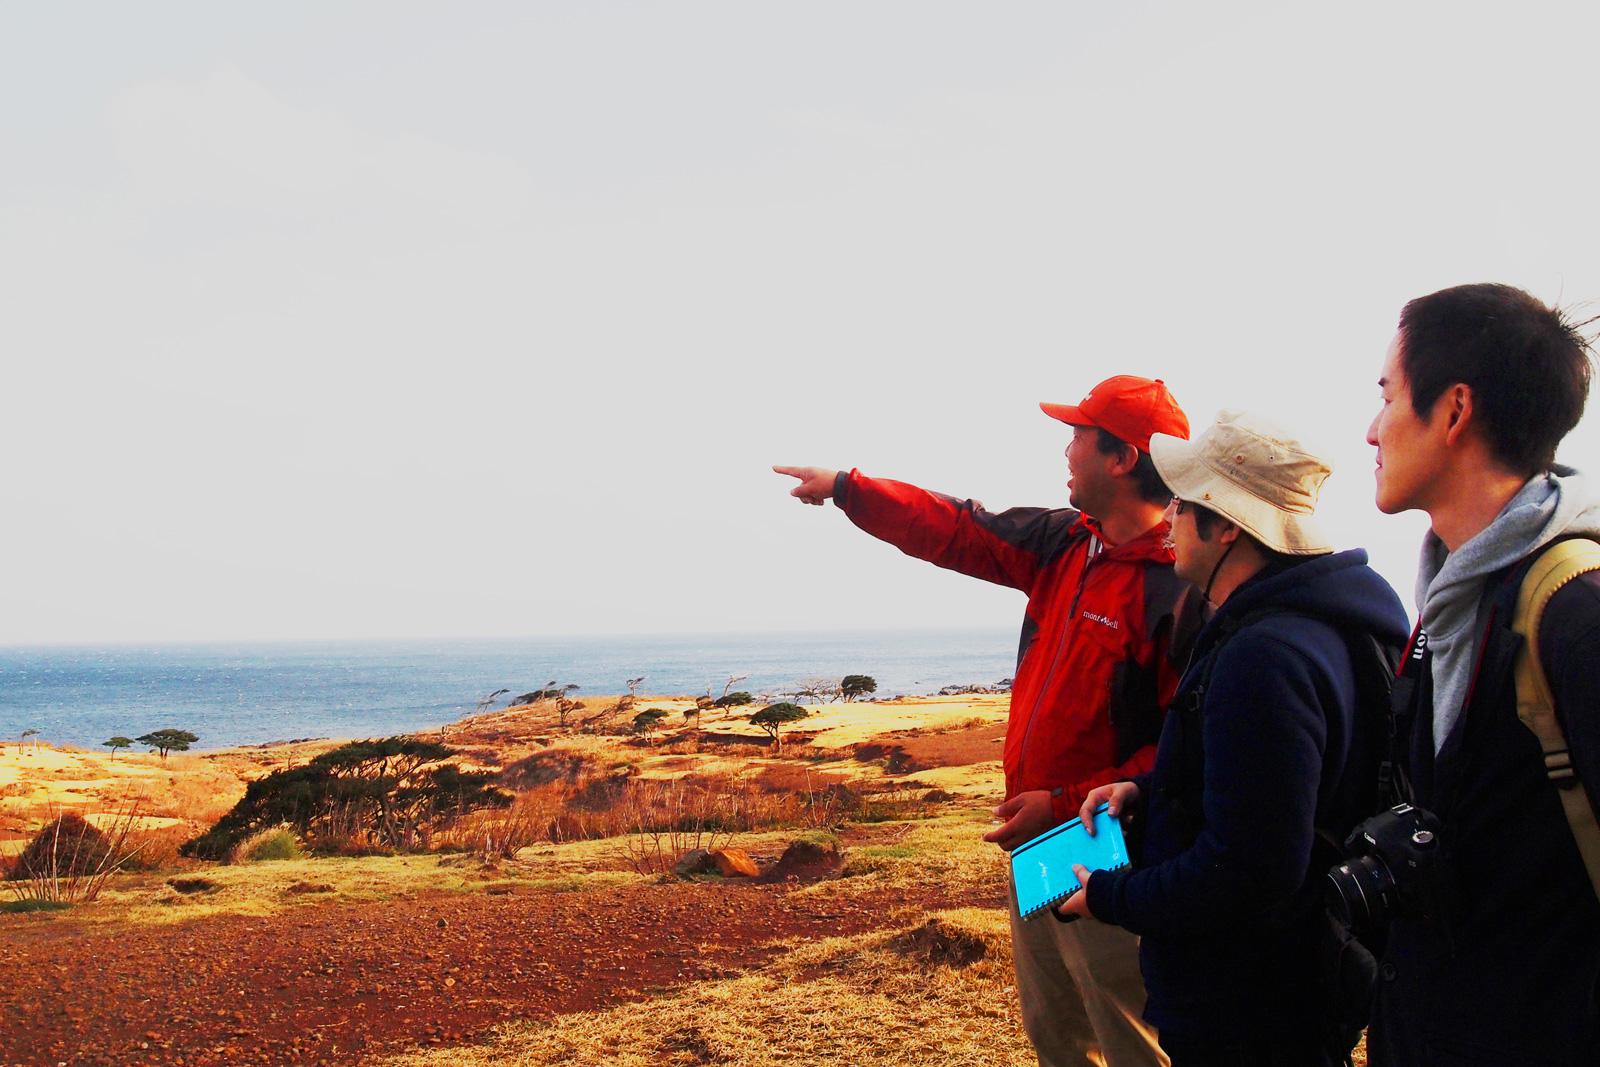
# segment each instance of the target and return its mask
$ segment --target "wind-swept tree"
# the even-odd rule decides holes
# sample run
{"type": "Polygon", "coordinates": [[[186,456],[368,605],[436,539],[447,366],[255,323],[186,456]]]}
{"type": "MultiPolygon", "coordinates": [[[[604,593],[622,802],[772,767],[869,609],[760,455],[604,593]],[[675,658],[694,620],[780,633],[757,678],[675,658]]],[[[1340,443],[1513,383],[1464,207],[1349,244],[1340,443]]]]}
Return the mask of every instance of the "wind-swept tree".
{"type": "Polygon", "coordinates": [[[528,705],[561,700],[569,693],[582,687],[574,682],[562,686],[552,679],[542,687],[511,698],[509,706],[528,705]]]}
{"type": "Polygon", "coordinates": [[[170,751],[187,751],[191,745],[199,740],[197,735],[189,731],[167,728],[144,734],[134,740],[138,743],[146,745],[160,753],[164,761],[170,751]]]}
{"type": "Polygon", "coordinates": [[[780,702],[769,705],[751,716],[750,722],[768,732],[780,755],[782,750],[780,730],[784,725],[808,717],[810,713],[805,708],[790,702],[780,702]]]}
{"type": "Polygon", "coordinates": [[[348,743],[316,757],[302,767],[275,772],[248,784],[244,798],[207,833],[183,846],[183,853],[204,858],[221,858],[235,843],[262,829],[285,822],[314,844],[348,834],[351,827],[376,843],[399,850],[421,845],[441,821],[478,808],[507,806],[512,797],[492,786],[493,772],[465,771],[449,760],[456,752],[438,743],[405,736],[348,743]]]}
{"type": "Polygon", "coordinates": [[[583,705],[581,701],[562,697],[557,699],[556,703],[559,725],[564,729],[568,724],[568,716],[573,712],[581,709],[583,705]]]}
{"type": "Polygon", "coordinates": [[[871,676],[852,674],[844,677],[839,684],[839,690],[845,702],[850,702],[859,697],[874,693],[877,689],[877,683],[871,676]]]}
{"type": "Polygon", "coordinates": [[[632,721],[632,729],[634,733],[649,735],[667,716],[667,711],[657,708],[648,708],[635,715],[632,721]]]}
{"type": "Polygon", "coordinates": [[[101,744],[111,749],[111,761],[115,761],[117,750],[130,747],[134,742],[132,739],[120,735],[112,737],[101,744]]]}
{"type": "Polygon", "coordinates": [[[797,701],[808,703],[831,703],[840,698],[840,684],[834,680],[819,678],[808,678],[798,683],[791,694],[797,701]]]}

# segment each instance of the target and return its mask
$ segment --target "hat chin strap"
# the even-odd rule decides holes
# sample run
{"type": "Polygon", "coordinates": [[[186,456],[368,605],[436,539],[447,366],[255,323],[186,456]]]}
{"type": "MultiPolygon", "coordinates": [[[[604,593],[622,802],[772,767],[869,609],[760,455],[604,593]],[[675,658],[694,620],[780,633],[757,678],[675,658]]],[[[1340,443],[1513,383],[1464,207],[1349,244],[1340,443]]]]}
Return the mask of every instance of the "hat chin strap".
{"type": "Polygon", "coordinates": [[[1223,565],[1233,550],[1240,543],[1237,537],[1235,541],[1231,542],[1219,558],[1212,571],[1203,591],[1203,597],[1207,602],[1211,601],[1211,591],[1223,565]]]}

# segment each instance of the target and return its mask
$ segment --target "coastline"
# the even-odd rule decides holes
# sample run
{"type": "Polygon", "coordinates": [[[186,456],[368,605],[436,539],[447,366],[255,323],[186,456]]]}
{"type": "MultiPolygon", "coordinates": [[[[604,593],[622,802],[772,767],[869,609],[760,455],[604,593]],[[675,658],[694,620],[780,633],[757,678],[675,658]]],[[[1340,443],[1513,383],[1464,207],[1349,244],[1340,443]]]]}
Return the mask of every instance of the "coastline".
{"type": "MultiPolygon", "coordinates": [[[[142,829],[182,826],[198,834],[242,797],[248,782],[277,770],[297,766],[356,737],[325,737],[174,752],[165,757],[131,749],[114,752],[43,742],[0,741],[0,855],[15,854],[30,836],[57,814],[70,810],[102,822],[136,809],[142,829]]],[[[849,758],[859,747],[876,742],[887,750],[915,738],[982,726],[1004,726],[1010,694],[966,694],[950,696],[904,696],[878,700],[805,705],[811,713],[794,735],[803,738],[809,752],[849,758]]],[[[553,705],[547,702],[486,711],[413,733],[470,753],[469,762],[483,767],[505,766],[556,741],[581,744],[588,735],[558,727],[553,705]]],[[[692,734],[722,745],[767,746],[769,735],[747,721],[752,707],[706,712],[692,734]]],[[[998,746],[978,751],[978,760],[958,768],[937,768],[920,775],[928,784],[956,792],[990,790],[989,773],[998,767],[998,746]]],[[[689,732],[683,712],[695,706],[694,696],[637,695],[633,709],[660,708],[680,732],[689,732]]],[[[616,711],[619,697],[593,696],[580,700],[574,719],[616,711]]],[[[673,775],[671,757],[661,756],[662,767],[650,768],[648,749],[645,774],[673,775]]]]}

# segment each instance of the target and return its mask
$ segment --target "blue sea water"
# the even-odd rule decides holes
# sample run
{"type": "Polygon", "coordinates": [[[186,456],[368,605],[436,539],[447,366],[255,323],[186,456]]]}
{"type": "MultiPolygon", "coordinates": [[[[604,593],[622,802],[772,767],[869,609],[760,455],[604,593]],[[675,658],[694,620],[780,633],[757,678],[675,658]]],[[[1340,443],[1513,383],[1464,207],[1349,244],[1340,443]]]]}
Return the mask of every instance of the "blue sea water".
{"type": "Polygon", "coordinates": [[[115,734],[131,737],[169,726],[198,733],[200,749],[309,737],[364,737],[431,729],[474,712],[480,700],[498,688],[520,694],[553,682],[578,684],[577,696],[623,693],[626,680],[643,674],[641,694],[720,694],[730,674],[748,674],[735,689],[777,693],[803,679],[865,673],[877,679],[880,695],[928,693],[950,684],[991,684],[1013,673],[1016,635],[1012,630],[939,631],[399,642],[294,643],[174,646],[37,647],[0,649],[0,738],[15,739],[28,729],[49,743],[96,746],[115,734]]]}

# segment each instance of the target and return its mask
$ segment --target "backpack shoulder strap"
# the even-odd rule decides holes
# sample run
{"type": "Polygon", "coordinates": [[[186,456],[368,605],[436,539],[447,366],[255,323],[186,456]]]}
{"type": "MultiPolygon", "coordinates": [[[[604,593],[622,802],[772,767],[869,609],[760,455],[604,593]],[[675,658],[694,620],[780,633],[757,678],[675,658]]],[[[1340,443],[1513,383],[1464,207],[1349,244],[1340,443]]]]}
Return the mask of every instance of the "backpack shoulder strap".
{"type": "Polygon", "coordinates": [[[1511,629],[1524,639],[1514,669],[1518,716],[1540,742],[1548,778],[1556,787],[1576,843],[1596,893],[1600,896],[1600,827],[1584,784],[1577,778],[1563,731],[1554,709],[1553,698],[1538,650],[1538,631],[1543,612],[1556,592],[1571,580],[1600,568],[1600,544],[1586,538],[1561,540],[1543,552],[1530,565],[1520,585],[1511,629]]]}
{"type": "MultiPolygon", "coordinates": [[[[1188,688],[1189,698],[1181,705],[1175,703],[1171,713],[1179,713],[1181,737],[1178,783],[1173,795],[1179,809],[1193,820],[1192,830],[1198,834],[1204,760],[1201,742],[1200,712],[1218,653],[1237,632],[1258,621],[1272,617],[1298,617],[1320,622],[1335,630],[1345,644],[1351,658],[1355,684],[1356,716],[1369,718],[1384,744],[1379,766],[1378,795],[1385,807],[1411,798],[1411,788],[1397,755],[1391,697],[1403,648],[1387,644],[1368,631],[1355,629],[1306,610],[1269,607],[1223,620],[1218,637],[1188,688]]],[[[1342,840],[1325,827],[1315,827],[1317,838],[1313,843],[1314,852],[1320,857],[1319,844],[1331,859],[1317,869],[1327,868],[1343,857],[1342,840]]]]}

